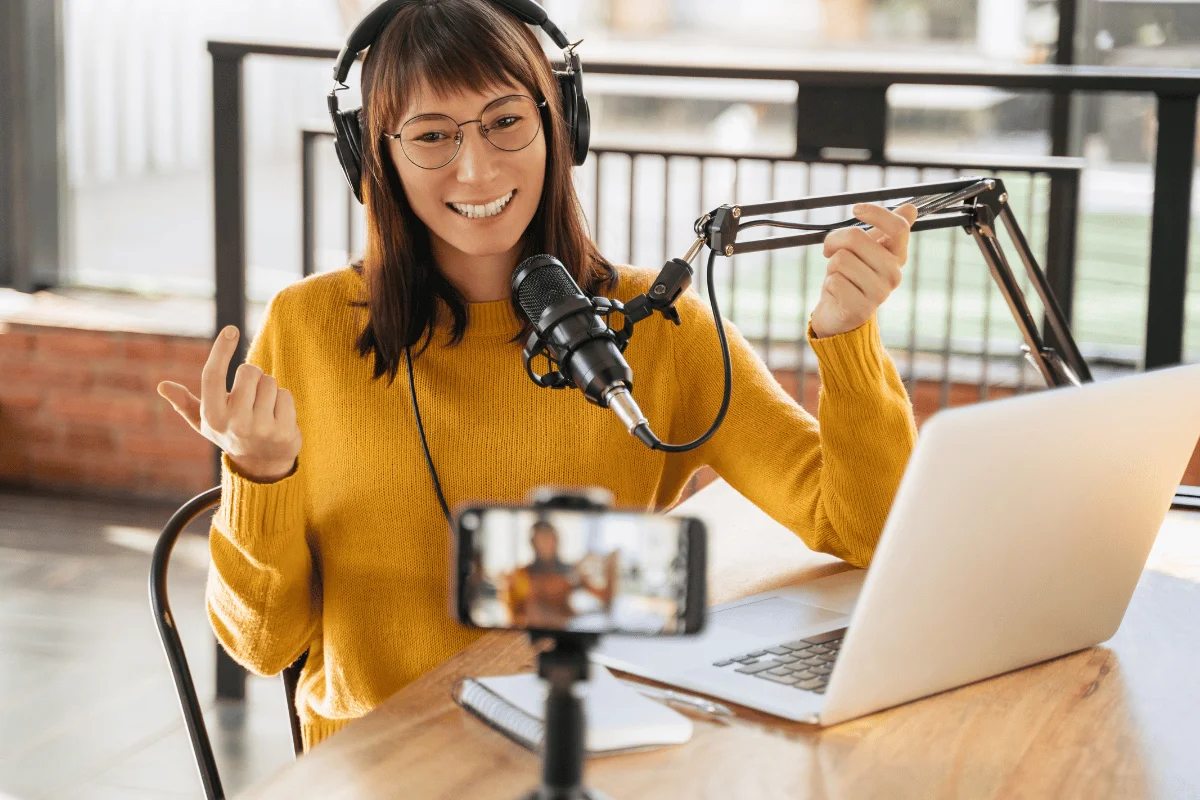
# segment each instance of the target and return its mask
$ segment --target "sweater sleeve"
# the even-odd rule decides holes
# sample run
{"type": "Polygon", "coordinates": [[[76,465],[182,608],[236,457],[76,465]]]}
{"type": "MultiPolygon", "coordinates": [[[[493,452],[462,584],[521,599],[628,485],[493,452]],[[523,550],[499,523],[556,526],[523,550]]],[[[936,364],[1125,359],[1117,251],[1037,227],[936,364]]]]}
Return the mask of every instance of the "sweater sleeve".
{"type": "MultiPolygon", "coordinates": [[[[290,475],[271,483],[258,483],[242,475],[223,452],[221,458],[221,502],[214,516],[210,532],[211,563],[206,590],[207,611],[215,635],[234,660],[259,675],[274,675],[289,665],[307,649],[319,617],[319,596],[316,590],[312,557],[306,536],[302,456],[290,475]]],[[[291,388],[281,357],[282,332],[287,326],[286,305],[278,294],[266,308],[261,327],[248,349],[247,361],[275,376],[281,387],[291,388]]]]}
{"type": "MultiPolygon", "coordinates": [[[[733,369],[731,404],[723,424],[709,441],[690,453],[668,455],[685,461],[672,467],[688,474],[706,463],[738,491],[801,538],[813,550],[832,554],[862,568],[869,564],[917,436],[912,404],[892,362],[883,347],[875,315],[853,331],[817,340],[809,327],[806,334],[818,360],[821,382],[816,420],[786,392],[733,324],[725,321],[733,369]]],[[[708,429],[719,407],[723,390],[723,370],[719,343],[710,307],[693,291],[686,292],[677,303],[683,324],[673,338],[678,393],[671,432],[673,444],[691,440],[708,429]]]]}

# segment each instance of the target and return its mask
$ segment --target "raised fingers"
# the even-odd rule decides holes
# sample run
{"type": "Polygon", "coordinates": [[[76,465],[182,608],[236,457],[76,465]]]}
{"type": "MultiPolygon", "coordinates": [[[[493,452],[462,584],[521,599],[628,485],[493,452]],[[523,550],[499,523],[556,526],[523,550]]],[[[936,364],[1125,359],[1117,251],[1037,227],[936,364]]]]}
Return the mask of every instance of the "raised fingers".
{"type": "Polygon", "coordinates": [[[228,401],[226,390],[226,380],[228,369],[237,345],[239,333],[235,326],[228,326],[219,333],[214,342],[202,371],[200,409],[202,417],[211,421],[223,417],[226,412],[228,401]]]}
{"type": "Polygon", "coordinates": [[[868,203],[860,203],[853,206],[853,213],[858,218],[874,227],[871,238],[879,240],[883,246],[899,257],[904,258],[907,253],[911,224],[916,219],[917,209],[913,204],[907,203],[901,206],[894,212],[880,206],[868,203]]]}

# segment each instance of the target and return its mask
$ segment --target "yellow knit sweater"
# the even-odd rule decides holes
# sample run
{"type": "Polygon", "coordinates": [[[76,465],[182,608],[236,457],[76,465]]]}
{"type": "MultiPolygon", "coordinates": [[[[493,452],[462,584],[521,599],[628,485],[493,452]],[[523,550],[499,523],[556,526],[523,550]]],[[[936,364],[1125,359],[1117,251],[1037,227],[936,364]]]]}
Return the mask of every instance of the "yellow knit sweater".
{"type": "MultiPolygon", "coordinates": [[[[449,534],[423,459],[403,365],[393,385],[372,378],[372,366],[354,347],[367,313],[348,304],[361,295],[362,278],[350,268],[303,279],[273,297],[247,357],[293,393],[304,444],[294,473],[267,485],[246,479],[223,456],[222,501],[213,521],[207,603],[213,631],[234,659],[257,674],[276,674],[307,650],[309,654],[296,694],[306,749],[316,744],[482,635],[455,622],[449,610],[449,534]]],[[[854,331],[818,340],[808,331],[823,381],[817,421],[785,393],[734,326],[726,323],[733,362],[733,399],[723,426],[704,446],[683,455],[652,451],[626,433],[612,412],[589,405],[578,391],[538,389],[523,373],[519,345],[508,341],[519,325],[507,300],[470,304],[467,338],[455,348],[434,344],[414,362],[415,382],[429,446],[449,505],[469,500],[521,502],[537,484],[600,485],[612,491],[618,506],[661,511],[676,502],[689,477],[705,463],[814,550],[831,553],[861,567],[869,562],[917,434],[911,404],[891,360],[883,350],[875,317],[854,331]]],[[[678,302],[682,327],[656,316],[641,322],[625,354],[635,377],[634,395],[659,437],[673,443],[691,440],[708,428],[719,406],[723,385],[720,349],[708,304],[690,289],[678,302]]],[[[623,266],[615,296],[625,302],[648,288],[657,272],[623,266]]]]}

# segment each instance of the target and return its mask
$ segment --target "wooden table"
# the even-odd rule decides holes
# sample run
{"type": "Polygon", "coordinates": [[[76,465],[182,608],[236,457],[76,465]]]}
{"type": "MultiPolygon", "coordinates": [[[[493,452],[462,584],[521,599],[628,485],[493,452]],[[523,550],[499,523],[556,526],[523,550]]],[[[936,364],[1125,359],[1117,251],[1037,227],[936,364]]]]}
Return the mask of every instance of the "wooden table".
{"type": "MultiPolygon", "coordinates": [[[[1098,647],[826,729],[782,720],[736,706],[737,720],[724,726],[698,717],[689,743],[651,752],[594,758],[587,763],[585,781],[619,800],[638,798],[1010,798],[1200,798],[1200,513],[1172,511],[1167,518],[1122,625],[1113,639],[1098,647]]],[[[513,673],[533,668],[534,654],[522,634],[496,632],[439,666],[244,796],[252,798],[471,798],[511,800],[537,784],[540,759],[454,705],[449,690],[459,677],[513,673]]],[[[720,481],[683,503],[678,511],[706,517],[710,526],[710,601],[715,603],[846,569],[838,560],[815,553],[720,481]]]]}

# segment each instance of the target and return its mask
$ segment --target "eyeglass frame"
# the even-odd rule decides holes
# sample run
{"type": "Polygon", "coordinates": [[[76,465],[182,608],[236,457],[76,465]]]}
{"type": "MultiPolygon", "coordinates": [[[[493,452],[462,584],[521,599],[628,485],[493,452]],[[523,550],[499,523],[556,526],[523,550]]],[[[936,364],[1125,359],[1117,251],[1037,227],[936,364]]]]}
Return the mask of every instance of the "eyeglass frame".
{"type": "Polygon", "coordinates": [[[528,143],[514,150],[507,150],[492,142],[484,129],[482,116],[479,118],[458,122],[448,115],[444,114],[419,114],[409,118],[401,126],[401,130],[396,133],[382,132],[382,138],[396,140],[400,139],[403,133],[403,129],[409,122],[422,117],[440,116],[449,120],[458,127],[455,137],[456,149],[453,155],[444,163],[435,167],[424,167],[414,161],[405,150],[401,142],[401,151],[413,166],[430,171],[443,168],[453,162],[461,150],[464,135],[463,126],[473,123],[479,123],[480,132],[484,140],[501,152],[519,152],[529,146],[537,138],[537,133],[544,127],[541,110],[547,108],[547,100],[536,101],[531,96],[518,93],[496,98],[485,105],[484,110],[500,101],[518,97],[530,100],[539,111],[538,118],[540,126],[528,143]]]}

